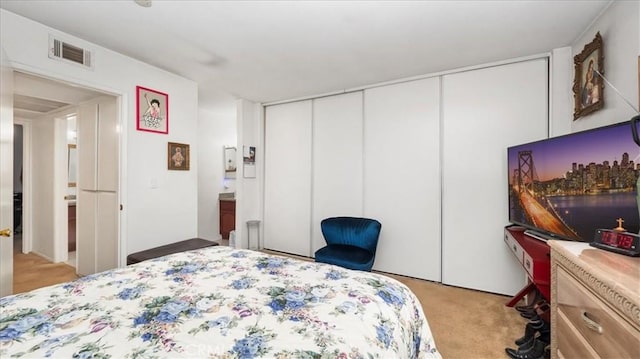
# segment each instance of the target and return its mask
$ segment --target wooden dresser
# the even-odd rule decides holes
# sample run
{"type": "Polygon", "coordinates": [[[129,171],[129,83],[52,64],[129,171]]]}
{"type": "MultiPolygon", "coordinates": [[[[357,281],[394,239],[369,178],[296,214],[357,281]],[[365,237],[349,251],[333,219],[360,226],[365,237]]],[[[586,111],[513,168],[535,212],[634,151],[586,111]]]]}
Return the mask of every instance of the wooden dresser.
{"type": "Polygon", "coordinates": [[[640,258],[634,258],[597,249],[585,243],[552,240],[548,242],[551,248],[551,334],[551,348],[552,358],[640,358],[640,258]]]}

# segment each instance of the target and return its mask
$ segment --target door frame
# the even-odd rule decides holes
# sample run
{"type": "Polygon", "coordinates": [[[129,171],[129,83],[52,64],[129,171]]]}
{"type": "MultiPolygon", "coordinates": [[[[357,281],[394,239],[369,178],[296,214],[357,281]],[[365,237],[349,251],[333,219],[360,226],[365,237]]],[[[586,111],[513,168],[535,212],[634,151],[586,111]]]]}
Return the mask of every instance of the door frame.
{"type": "MultiPolygon", "coordinates": [[[[127,178],[126,170],[127,166],[126,156],[122,154],[126,153],[127,127],[127,112],[129,101],[128,97],[133,96],[125,92],[87,81],[81,81],[76,78],[68,79],[63,75],[53,73],[19,63],[11,63],[9,67],[13,72],[20,72],[62,83],[80,87],[99,92],[105,95],[114,97],[116,101],[119,129],[119,140],[118,153],[119,169],[118,194],[120,204],[124,203],[127,195],[126,187],[124,185],[124,178],[127,178]]],[[[123,206],[121,205],[118,221],[118,226],[117,230],[118,236],[117,244],[118,248],[118,267],[123,267],[126,263],[126,232],[125,230],[127,221],[123,206]]],[[[31,237],[29,246],[32,246],[33,240],[31,237]]],[[[68,251],[64,254],[68,259],[68,251]]],[[[54,247],[58,244],[54,241],[54,247]]],[[[78,105],[73,103],[74,107],[78,105]]],[[[30,217],[31,225],[33,224],[30,217]]]]}
{"type": "Polygon", "coordinates": [[[4,48],[0,46],[0,72],[2,77],[0,81],[0,137],[3,137],[0,143],[0,170],[3,174],[0,178],[0,229],[9,229],[9,234],[5,236],[0,236],[0,296],[5,296],[13,293],[13,187],[13,95],[14,91],[13,74],[13,68],[4,48]]]}
{"type": "Polygon", "coordinates": [[[77,115],[77,103],[47,115],[48,119],[54,122],[54,164],[53,175],[54,183],[53,196],[54,200],[53,205],[54,226],[53,241],[53,262],[67,262],[69,258],[68,255],[68,203],[66,198],[68,187],[68,159],[67,155],[68,151],[67,130],[67,121],[68,117],[77,115]]]}
{"type": "Polygon", "coordinates": [[[20,118],[16,119],[14,115],[13,124],[22,126],[22,187],[23,191],[22,204],[22,253],[28,253],[32,251],[32,239],[31,235],[32,231],[32,202],[31,198],[32,190],[32,179],[31,175],[32,165],[31,142],[32,136],[32,124],[30,120],[20,118]]]}

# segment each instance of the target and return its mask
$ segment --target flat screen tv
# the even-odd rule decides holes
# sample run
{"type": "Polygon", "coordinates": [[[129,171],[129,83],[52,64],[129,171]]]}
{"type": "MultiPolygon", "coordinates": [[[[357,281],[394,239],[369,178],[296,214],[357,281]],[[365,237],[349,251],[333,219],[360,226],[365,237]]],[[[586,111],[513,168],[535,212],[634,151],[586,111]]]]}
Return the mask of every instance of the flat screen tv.
{"type": "Polygon", "coordinates": [[[592,242],[597,228],[611,229],[621,227],[627,232],[638,233],[640,228],[636,183],[640,172],[640,146],[633,140],[632,121],[510,147],[507,150],[508,160],[509,222],[534,231],[545,239],[557,239],[592,242]]]}

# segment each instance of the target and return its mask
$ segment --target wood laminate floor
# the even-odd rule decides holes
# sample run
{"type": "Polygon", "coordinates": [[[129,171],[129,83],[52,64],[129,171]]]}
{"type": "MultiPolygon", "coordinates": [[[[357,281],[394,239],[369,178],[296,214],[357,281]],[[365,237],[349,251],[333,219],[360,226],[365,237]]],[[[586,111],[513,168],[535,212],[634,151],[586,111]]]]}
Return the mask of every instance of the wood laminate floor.
{"type": "Polygon", "coordinates": [[[69,281],[78,278],[75,272],[75,268],[65,263],[53,263],[46,259],[33,253],[24,254],[20,252],[22,244],[20,238],[14,239],[13,293],[15,294],[69,281]]]}

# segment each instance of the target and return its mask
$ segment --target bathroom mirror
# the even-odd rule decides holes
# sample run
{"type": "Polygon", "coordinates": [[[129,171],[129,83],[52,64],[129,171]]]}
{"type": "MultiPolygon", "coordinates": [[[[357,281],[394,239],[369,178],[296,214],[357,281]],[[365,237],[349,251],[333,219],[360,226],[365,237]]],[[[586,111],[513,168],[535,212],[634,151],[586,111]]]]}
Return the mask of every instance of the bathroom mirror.
{"type": "Polygon", "coordinates": [[[237,167],[236,160],[236,147],[232,146],[224,146],[224,168],[225,178],[236,178],[236,171],[237,167]]]}
{"type": "Polygon", "coordinates": [[[76,187],[77,159],[77,152],[75,144],[68,144],[68,187],[76,187]]]}

